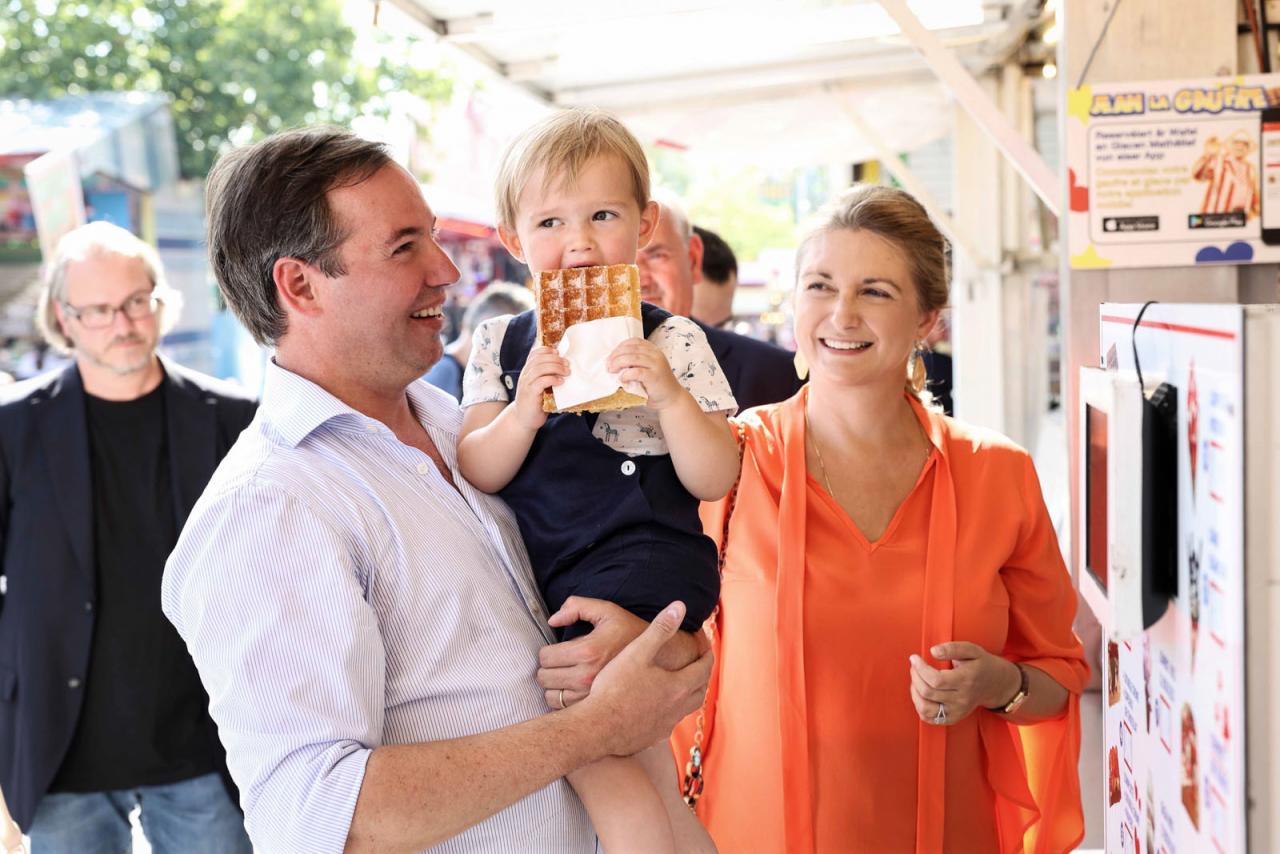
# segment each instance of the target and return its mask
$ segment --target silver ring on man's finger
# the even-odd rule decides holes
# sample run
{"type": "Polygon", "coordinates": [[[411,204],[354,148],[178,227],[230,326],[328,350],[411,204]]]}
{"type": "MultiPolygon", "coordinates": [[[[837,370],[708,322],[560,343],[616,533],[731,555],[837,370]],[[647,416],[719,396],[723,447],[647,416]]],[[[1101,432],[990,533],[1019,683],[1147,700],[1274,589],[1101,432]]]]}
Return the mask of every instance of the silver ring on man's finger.
{"type": "Polygon", "coordinates": [[[565,700],[564,695],[564,689],[559,689],[559,708],[562,710],[566,708],[565,700]]]}
{"type": "Polygon", "coordinates": [[[937,713],[931,722],[936,725],[945,725],[947,722],[947,717],[944,703],[939,703],[939,705],[937,713]]]}

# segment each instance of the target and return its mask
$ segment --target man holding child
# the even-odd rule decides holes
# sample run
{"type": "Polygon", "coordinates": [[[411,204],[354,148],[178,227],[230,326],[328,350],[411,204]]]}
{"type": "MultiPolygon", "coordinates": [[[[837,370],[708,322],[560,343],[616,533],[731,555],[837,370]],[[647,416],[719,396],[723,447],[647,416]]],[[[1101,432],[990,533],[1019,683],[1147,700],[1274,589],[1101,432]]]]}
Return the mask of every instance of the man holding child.
{"type": "MultiPolygon", "coordinates": [[[[553,639],[514,516],[502,501],[472,486],[459,474],[457,446],[462,417],[451,397],[416,380],[440,357],[441,305],[458,272],[434,238],[435,219],[416,182],[377,145],[332,128],[287,132],[224,156],[209,178],[209,250],[223,294],[258,341],[273,348],[258,416],[230,453],[194,510],[166,569],[162,606],[193,652],[256,846],[271,851],[449,850],[590,851],[596,846],[592,827],[564,775],[607,757],[630,756],[666,738],[677,721],[700,704],[711,664],[703,643],[681,632],[685,606],[674,601],[594,679],[589,697],[551,713],[533,673],[540,650],[553,639]]],[[[565,607],[626,640],[644,624],[610,603],[572,599],[565,607]]]]}

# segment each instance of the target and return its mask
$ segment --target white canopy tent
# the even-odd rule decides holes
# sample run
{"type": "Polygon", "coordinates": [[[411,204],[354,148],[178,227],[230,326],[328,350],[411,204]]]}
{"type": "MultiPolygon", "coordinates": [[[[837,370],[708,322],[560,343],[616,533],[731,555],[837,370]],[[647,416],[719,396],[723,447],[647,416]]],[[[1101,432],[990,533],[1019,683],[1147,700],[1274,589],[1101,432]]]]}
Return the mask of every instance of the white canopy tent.
{"type": "MultiPolygon", "coordinates": [[[[616,0],[561,0],[555,3],[520,0],[391,0],[391,4],[436,34],[442,42],[464,52],[547,104],[597,106],[614,112],[647,139],[687,150],[693,162],[744,163],[770,168],[872,159],[884,148],[908,152],[949,133],[953,118],[949,95],[881,3],[855,0],[652,0],[644,5],[616,0]],[[858,130],[859,117],[881,140],[874,141],[858,130]]],[[[1041,22],[1043,0],[911,0],[909,8],[973,72],[1002,63],[1024,42],[1027,31],[1041,22]]]]}

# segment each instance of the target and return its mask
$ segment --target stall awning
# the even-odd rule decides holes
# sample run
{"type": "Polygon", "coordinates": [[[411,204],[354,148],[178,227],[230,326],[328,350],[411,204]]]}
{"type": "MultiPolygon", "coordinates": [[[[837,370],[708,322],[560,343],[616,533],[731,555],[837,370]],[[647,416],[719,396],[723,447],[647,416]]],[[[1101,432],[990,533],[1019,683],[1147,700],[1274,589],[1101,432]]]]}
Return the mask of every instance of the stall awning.
{"type": "Polygon", "coordinates": [[[79,171],[84,178],[99,173],[145,191],[172,185],[178,178],[178,158],[167,96],[141,92],[122,92],[67,96],[45,101],[0,98],[0,156],[40,155],[50,151],[74,151],[79,171]]]}
{"type": "MultiPolygon", "coordinates": [[[[550,105],[595,105],[618,114],[650,142],[658,142],[721,161],[773,166],[855,161],[875,157],[875,149],[847,118],[855,110],[896,150],[909,151],[948,132],[952,119],[949,96],[877,2],[754,0],[655,0],[641,5],[622,0],[567,0],[534,4],[520,0],[389,0],[447,44],[465,52],[550,105]]],[[[910,7],[974,72],[1004,62],[1040,17],[1042,4],[1036,0],[912,0],[910,7]]]]}

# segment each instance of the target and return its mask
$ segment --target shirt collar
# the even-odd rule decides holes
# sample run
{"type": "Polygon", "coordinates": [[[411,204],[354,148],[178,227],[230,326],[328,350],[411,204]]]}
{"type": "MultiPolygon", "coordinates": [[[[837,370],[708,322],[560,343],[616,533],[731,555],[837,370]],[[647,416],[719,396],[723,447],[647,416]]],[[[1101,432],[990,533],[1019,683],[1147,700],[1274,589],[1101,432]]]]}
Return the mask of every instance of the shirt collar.
{"type": "Polygon", "coordinates": [[[291,447],[296,447],[318,427],[334,419],[350,419],[353,427],[360,420],[372,422],[315,383],[280,366],[271,357],[266,366],[260,410],[280,438],[291,447]]]}
{"type": "MultiPolygon", "coordinates": [[[[320,426],[329,424],[335,429],[351,432],[389,432],[387,425],[354,409],[315,383],[278,365],[273,358],[267,362],[260,408],[265,418],[282,441],[291,447],[296,447],[320,426]]],[[[414,414],[423,425],[456,434],[461,426],[461,414],[454,399],[422,382],[413,382],[406,390],[414,414]]]]}

